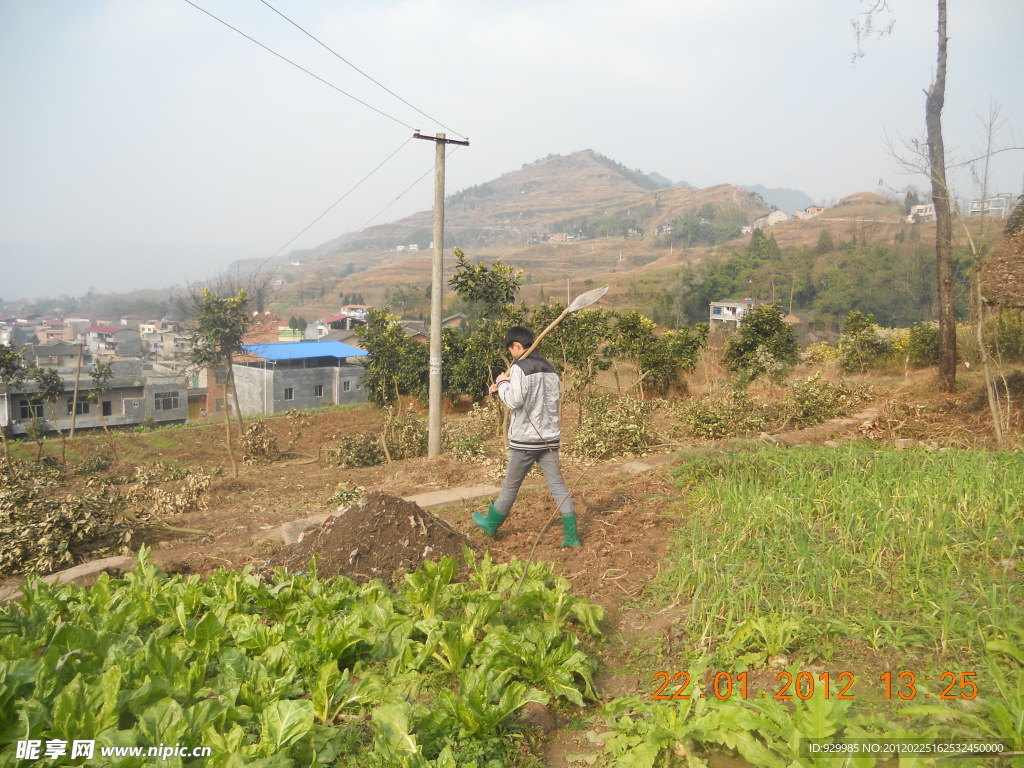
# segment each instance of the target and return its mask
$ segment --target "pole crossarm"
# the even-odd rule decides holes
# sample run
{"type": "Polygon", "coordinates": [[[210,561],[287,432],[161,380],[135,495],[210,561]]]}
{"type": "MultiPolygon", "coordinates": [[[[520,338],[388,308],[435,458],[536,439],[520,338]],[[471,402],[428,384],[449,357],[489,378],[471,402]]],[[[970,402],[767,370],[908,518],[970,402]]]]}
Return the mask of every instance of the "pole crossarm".
{"type": "Polygon", "coordinates": [[[443,144],[452,144],[464,146],[469,146],[470,144],[468,139],[464,141],[444,137],[443,135],[433,136],[424,135],[417,131],[413,133],[413,138],[428,140],[443,144]]]}

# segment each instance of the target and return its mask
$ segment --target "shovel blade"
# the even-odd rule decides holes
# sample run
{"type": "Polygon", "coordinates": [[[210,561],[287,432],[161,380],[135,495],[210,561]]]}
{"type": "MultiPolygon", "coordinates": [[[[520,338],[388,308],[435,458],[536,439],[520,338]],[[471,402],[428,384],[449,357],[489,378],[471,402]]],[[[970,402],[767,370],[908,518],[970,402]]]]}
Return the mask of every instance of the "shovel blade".
{"type": "Polygon", "coordinates": [[[577,296],[569,306],[566,313],[575,312],[596,302],[608,292],[609,286],[593,289],[577,296]]]}

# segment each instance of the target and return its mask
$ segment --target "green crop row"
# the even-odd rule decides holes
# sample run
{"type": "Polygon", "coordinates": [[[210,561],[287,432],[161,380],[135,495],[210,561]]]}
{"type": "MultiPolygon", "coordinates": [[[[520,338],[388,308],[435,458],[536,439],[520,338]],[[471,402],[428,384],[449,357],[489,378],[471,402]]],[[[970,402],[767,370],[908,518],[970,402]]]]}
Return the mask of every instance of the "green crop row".
{"type": "MultiPolygon", "coordinates": [[[[756,766],[836,766],[835,758],[812,758],[800,752],[804,739],[989,739],[1019,750],[1024,744],[1024,501],[1023,455],[980,451],[899,451],[868,445],[844,447],[765,448],[692,458],[674,474],[686,497],[675,507],[682,517],[663,571],[647,594],[658,605],[679,605],[682,655],[658,658],[674,670],[687,670],[692,683],[684,698],[663,701],[634,697],[609,703],[604,711],[607,730],[598,736],[616,766],[703,766],[709,749],[729,750],[756,766]],[[736,683],[749,670],[750,695],[721,697],[714,685],[736,683]],[[844,699],[835,684],[841,669],[855,685],[844,699]],[[803,680],[786,691],[780,681],[803,680]],[[822,685],[830,670],[832,689],[822,685]]],[[[872,767],[876,758],[861,756],[843,764],[872,767]]],[[[932,760],[904,755],[899,764],[933,764],[932,760]]],[[[675,696],[679,676],[663,692],[675,696]]],[[[1024,765],[1019,753],[1007,764],[1024,765]]]]}
{"type": "Polygon", "coordinates": [[[781,450],[764,449],[696,460],[678,470],[677,481],[688,489],[685,522],[676,537],[672,570],[661,583],[675,598],[691,601],[688,630],[726,641],[753,619],[770,623],[799,622],[799,635],[766,650],[777,653],[810,641],[818,645],[839,637],[858,639],[880,650],[913,646],[935,654],[976,653],[990,640],[1004,636],[1006,628],[1024,625],[1024,594],[1020,576],[1024,554],[1024,454],[981,451],[899,451],[859,445],[836,449],[809,447],[781,450]]]}
{"type": "MultiPolygon", "coordinates": [[[[0,609],[0,765],[17,765],[16,742],[92,739],[100,746],[192,745],[210,747],[210,757],[187,762],[174,755],[161,763],[168,766],[394,766],[523,765],[530,750],[516,751],[525,739],[508,717],[528,703],[583,702],[595,698],[592,680],[594,665],[580,638],[598,636],[602,609],[571,595],[568,584],[543,565],[495,565],[486,557],[478,562],[466,550],[468,580],[455,581],[460,565],[451,558],[428,562],[392,590],[378,581],[361,586],[343,578],[321,582],[315,574],[277,575],[268,585],[250,573],[221,570],[204,579],[163,574],[141,552],[138,566],[120,580],[103,576],[89,589],[30,581],[21,602],[0,609]]],[[[96,765],[143,765],[145,758],[98,759],[96,765]]],[[[83,764],[69,755],[46,762],[54,766],[83,764]]]]}

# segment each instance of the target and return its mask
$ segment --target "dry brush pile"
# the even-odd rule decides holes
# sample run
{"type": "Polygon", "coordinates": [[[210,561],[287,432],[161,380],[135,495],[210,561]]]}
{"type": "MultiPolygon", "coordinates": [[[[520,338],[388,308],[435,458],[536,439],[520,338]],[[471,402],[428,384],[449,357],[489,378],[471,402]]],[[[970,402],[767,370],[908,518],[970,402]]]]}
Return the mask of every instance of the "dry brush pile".
{"type": "Polygon", "coordinates": [[[116,554],[126,549],[143,529],[159,524],[161,518],[199,508],[205,508],[205,495],[218,471],[199,472],[160,462],[148,467],[136,467],[131,473],[108,475],[90,471],[84,480],[77,482],[71,472],[48,465],[14,462],[9,470],[0,475],[0,576],[28,573],[49,573],[88,559],[116,554]]]}

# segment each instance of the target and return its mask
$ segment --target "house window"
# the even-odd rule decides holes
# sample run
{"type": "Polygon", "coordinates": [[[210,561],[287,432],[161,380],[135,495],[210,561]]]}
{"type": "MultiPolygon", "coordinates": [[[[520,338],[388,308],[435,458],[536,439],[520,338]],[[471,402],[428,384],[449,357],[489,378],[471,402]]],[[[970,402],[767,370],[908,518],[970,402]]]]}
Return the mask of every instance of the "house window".
{"type": "Polygon", "coordinates": [[[161,392],[155,393],[155,410],[173,410],[178,408],[178,394],[175,390],[171,392],[161,392]]]}
{"type": "Polygon", "coordinates": [[[108,416],[112,415],[112,401],[102,401],[102,416],[108,416]]]}
{"type": "Polygon", "coordinates": [[[342,388],[344,392],[346,392],[350,391],[351,386],[351,382],[347,380],[343,381],[342,388]]]}
{"type": "Polygon", "coordinates": [[[314,386],[314,397],[323,397],[323,384],[319,384],[314,386]]]}
{"type": "Polygon", "coordinates": [[[294,400],[294,388],[290,387],[286,387],[284,391],[284,400],[294,400]]]}
{"type": "Polygon", "coordinates": [[[712,314],[717,315],[721,315],[722,313],[722,308],[720,307],[713,307],[712,310],[712,314]]]}
{"type": "Polygon", "coordinates": [[[223,398],[215,398],[215,411],[219,412],[224,409],[224,405],[225,399],[223,398]]]}
{"type": "Polygon", "coordinates": [[[44,415],[42,402],[31,402],[25,398],[19,401],[21,419],[42,418],[44,415]]]}
{"type": "Polygon", "coordinates": [[[227,380],[227,372],[219,370],[215,372],[215,385],[220,386],[225,384],[227,380]]]}
{"type": "Polygon", "coordinates": [[[74,398],[67,398],[67,411],[68,415],[71,415],[73,406],[76,414],[80,415],[89,414],[89,402],[84,400],[79,400],[76,402],[74,398]]]}

